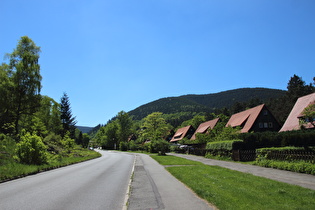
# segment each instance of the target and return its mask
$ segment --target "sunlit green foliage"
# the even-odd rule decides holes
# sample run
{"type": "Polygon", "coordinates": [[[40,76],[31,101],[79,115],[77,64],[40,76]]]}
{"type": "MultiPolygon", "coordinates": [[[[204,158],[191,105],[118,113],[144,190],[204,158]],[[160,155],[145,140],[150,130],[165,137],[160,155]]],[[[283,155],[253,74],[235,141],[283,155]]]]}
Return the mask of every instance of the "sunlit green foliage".
{"type": "Polygon", "coordinates": [[[46,163],[47,163],[48,159],[47,150],[47,146],[45,145],[40,137],[34,134],[32,135],[29,133],[24,134],[26,135],[21,136],[21,140],[17,145],[16,152],[18,161],[25,164],[36,165],[40,165],[46,163]]]}
{"type": "Polygon", "coordinates": [[[117,133],[117,141],[118,145],[120,142],[127,142],[129,137],[132,133],[132,129],[133,123],[132,119],[129,115],[129,114],[123,111],[120,111],[116,117],[117,133]]]}
{"type": "Polygon", "coordinates": [[[166,136],[171,128],[171,127],[165,120],[162,116],[162,113],[160,112],[155,112],[153,113],[152,113],[143,119],[143,123],[141,127],[140,136],[141,139],[144,140],[151,140],[151,141],[155,140],[159,140],[166,136]]]}

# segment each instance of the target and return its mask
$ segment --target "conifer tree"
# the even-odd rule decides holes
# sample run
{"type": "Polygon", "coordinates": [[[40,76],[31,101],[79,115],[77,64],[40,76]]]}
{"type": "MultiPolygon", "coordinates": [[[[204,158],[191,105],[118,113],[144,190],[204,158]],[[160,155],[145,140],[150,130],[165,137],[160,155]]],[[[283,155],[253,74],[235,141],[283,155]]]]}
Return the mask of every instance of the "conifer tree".
{"type": "Polygon", "coordinates": [[[72,114],[69,98],[67,94],[67,93],[64,92],[62,98],[61,96],[61,101],[60,106],[61,114],[60,119],[61,117],[62,127],[63,127],[61,135],[64,136],[65,136],[67,132],[70,132],[70,138],[74,139],[75,137],[75,129],[76,122],[75,118],[72,114]]]}

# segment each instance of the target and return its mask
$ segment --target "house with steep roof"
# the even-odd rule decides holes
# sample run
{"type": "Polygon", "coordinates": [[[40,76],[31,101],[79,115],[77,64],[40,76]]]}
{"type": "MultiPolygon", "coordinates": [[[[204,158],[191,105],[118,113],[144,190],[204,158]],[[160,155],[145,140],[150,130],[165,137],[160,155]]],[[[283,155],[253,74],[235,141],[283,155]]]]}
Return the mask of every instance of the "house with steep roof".
{"type": "Polygon", "coordinates": [[[272,114],[268,109],[265,104],[263,104],[253,108],[237,113],[231,116],[231,117],[226,125],[227,128],[228,126],[235,127],[241,127],[241,133],[253,132],[274,131],[279,131],[279,130],[281,126],[272,114]]]}
{"type": "MultiPolygon", "coordinates": [[[[303,112],[305,108],[314,103],[315,103],[315,93],[314,93],[298,98],[288,117],[285,122],[280,131],[280,132],[285,131],[299,130],[301,127],[300,123],[300,119],[301,119],[304,117],[303,112]]],[[[304,128],[314,128],[314,124],[313,126],[310,122],[308,123],[304,125],[303,124],[304,128]]]]}
{"type": "Polygon", "coordinates": [[[179,141],[186,137],[186,138],[190,139],[191,137],[194,133],[195,129],[194,130],[193,126],[189,125],[190,126],[183,127],[178,129],[170,141],[170,142],[174,142],[179,141]]]}
{"type": "Polygon", "coordinates": [[[205,133],[209,130],[207,129],[213,129],[219,121],[219,118],[218,118],[211,120],[200,124],[195,132],[191,138],[191,140],[195,140],[196,138],[196,134],[199,133],[205,133]]]}

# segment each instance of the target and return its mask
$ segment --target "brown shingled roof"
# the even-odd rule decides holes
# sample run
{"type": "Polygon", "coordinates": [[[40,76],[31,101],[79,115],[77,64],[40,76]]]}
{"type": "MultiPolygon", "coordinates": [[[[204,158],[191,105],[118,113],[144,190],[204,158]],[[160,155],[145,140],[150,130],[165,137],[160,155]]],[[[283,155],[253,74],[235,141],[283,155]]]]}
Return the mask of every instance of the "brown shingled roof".
{"type": "Polygon", "coordinates": [[[185,137],[187,133],[192,126],[190,124],[189,126],[183,127],[178,129],[171,140],[169,141],[172,142],[173,142],[181,140],[185,137]]]}
{"type": "Polygon", "coordinates": [[[241,132],[244,133],[249,132],[252,127],[254,124],[257,118],[264,107],[265,105],[263,104],[247,110],[237,113],[231,116],[231,117],[226,125],[226,127],[231,126],[231,127],[235,127],[239,126],[242,127],[241,132]]]}
{"type": "MultiPolygon", "coordinates": [[[[285,131],[297,130],[300,129],[299,118],[300,117],[302,117],[302,115],[301,115],[303,111],[308,105],[312,104],[315,100],[315,93],[313,93],[299,98],[298,99],[295,104],[288,117],[285,122],[283,126],[280,130],[280,132],[285,131]]],[[[307,125],[309,127],[313,127],[315,126],[307,125]]]]}
{"type": "Polygon", "coordinates": [[[192,137],[191,140],[195,140],[196,138],[196,134],[199,133],[205,133],[209,128],[212,129],[213,129],[219,120],[219,118],[218,118],[211,120],[200,124],[195,132],[192,137]]]}

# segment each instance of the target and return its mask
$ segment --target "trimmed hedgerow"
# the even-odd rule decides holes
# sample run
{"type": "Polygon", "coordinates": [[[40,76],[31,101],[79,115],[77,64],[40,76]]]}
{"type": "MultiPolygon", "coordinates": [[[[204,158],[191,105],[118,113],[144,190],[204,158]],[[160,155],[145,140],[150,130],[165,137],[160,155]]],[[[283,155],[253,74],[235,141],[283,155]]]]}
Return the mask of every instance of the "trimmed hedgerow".
{"type": "Polygon", "coordinates": [[[258,149],[256,150],[257,156],[257,160],[266,160],[264,159],[271,160],[294,161],[295,160],[302,160],[315,163],[315,150],[312,148],[308,148],[306,149],[302,147],[281,147],[279,148],[264,148],[258,149]]]}
{"type": "Polygon", "coordinates": [[[257,158],[254,164],[259,166],[275,168],[285,170],[302,173],[312,174],[315,175],[315,167],[314,160],[315,152],[313,148],[309,148],[306,150],[302,147],[283,147],[281,148],[264,148],[256,150],[257,154],[257,158]]]}
{"type": "Polygon", "coordinates": [[[270,160],[264,159],[266,160],[260,160],[255,162],[254,165],[258,165],[259,166],[273,168],[290,171],[301,173],[305,173],[315,175],[315,164],[313,163],[302,161],[286,161],[270,160]]]}
{"type": "Polygon", "coordinates": [[[214,156],[220,156],[231,157],[232,153],[232,150],[240,149],[239,148],[242,144],[243,141],[241,140],[233,140],[231,141],[227,141],[211,142],[207,143],[206,149],[207,151],[207,153],[209,153],[214,156]]]}
{"type": "Polygon", "coordinates": [[[244,133],[239,136],[239,138],[243,140],[246,145],[252,149],[260,148],[273,147],[285,147],[287,146],[302,147],[306,148],[311,146],[315,146],[315,130],[299,130],[297,131],[279,132],[272,132],[250,133],[244,133]]]}

